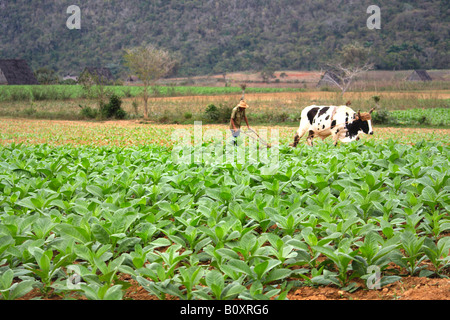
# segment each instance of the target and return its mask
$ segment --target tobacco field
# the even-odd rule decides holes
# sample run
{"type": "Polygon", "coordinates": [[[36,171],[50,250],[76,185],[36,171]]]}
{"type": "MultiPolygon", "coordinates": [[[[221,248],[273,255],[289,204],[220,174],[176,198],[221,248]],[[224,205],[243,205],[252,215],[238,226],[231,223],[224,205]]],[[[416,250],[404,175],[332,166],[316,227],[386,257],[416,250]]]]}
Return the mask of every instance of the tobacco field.
{"type": "Polygon", "coordinates": [[[302,145],[294,149],[283,143],[279,149],[277,169],[259,163],[177,163],[172,157],[171,148],[166,146],[82,146],[11,143],[0,148],[0,299],[18,299],[32,290],[39,290],[43,298],[56,294],[64,299],[123,299],[131,278],[157,299],[286,299],[288,292],[296,287],[334,285],[345,291],[366,290],[371,284],[380,287],[407,276],[444,277],[449,275],[450,252],[450,149],[448,145],[432,141],[402,144],[390,139],[385,141],[365,140],[335,148],[321,142],[313,148],[302,145]]]}

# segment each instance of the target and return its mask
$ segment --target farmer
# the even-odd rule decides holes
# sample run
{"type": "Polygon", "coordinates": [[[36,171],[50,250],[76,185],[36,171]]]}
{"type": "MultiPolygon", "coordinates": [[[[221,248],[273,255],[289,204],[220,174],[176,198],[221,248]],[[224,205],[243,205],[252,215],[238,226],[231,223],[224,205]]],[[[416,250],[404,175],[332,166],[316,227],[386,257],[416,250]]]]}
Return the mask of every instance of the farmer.
{"type": "Polygon", "coordinates": [[[247,117],[246,116],[245,111],[248,106],[245,101],[242,98],[239,103],[232,111],[230,123],[230,127],[232,134],[234,138],[234,145],[237,145],[237,138],[240,134],[241,121],[244,119],[247,125],[248,129],[250,129],[247,117]]]}

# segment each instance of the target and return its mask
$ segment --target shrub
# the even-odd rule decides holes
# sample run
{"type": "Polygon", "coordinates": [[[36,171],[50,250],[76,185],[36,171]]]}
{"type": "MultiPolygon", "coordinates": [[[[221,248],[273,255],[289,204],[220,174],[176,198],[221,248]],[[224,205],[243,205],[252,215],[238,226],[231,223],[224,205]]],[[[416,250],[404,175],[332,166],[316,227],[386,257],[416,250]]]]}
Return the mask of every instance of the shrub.
{"type": "Polygon", "coordinates": [[[170,121],[170,119],[168,115],[166,114],[165,114],[161,116],[157,119],[159,123],[164,124],[168,124],[170,121]]]}
{"type": "Polygon", "coordinates": [[[36,114],[37,112],[36,108],[35,110],[33,103],[28,109],[27,107],[24,111],[24,114],[28,116],[32,116],[36,114]]]}
{"type": "Polygon", "coordinates": [[[88,106],[83,107],[83,106],[80,105],[80,106],[82,109],[80,113],[84,118],[93,119],[97,117],[98,116],[98,112],[97,110],[92,108],[88,106]]]}
{"type": "Polygon", "coordinates": [[[119,96],[118,96],[114,94],[110,97],[110,102],[106,104],[102,103],[100,109],[100,111],[102,118],[109,118],[124,119],[126,116],[126,112],[121,108],[122,102],[122,101],[119,96]]]}
{"type": "Polygon", "coordinates": [[[220,116],[218,108],[213,104],[211,104],[207,106],[205,113],[206,118],[214,122],[218,120],[220,116]]]}
{"type": "Polygon", "coordinates": [[[391,113],[388,110],[384,109],[383,109],[375,111],[372,115],[372,122],[375,124],[389,124],[392,117],[391,113]]]}
{"type": "Polygon", "coordinates": [[[421,116],[418,120],[419,125],[425,125],[430,123],[430,121],[428,119],[424,114],[423,116],[421,116]]]}
{"type": "Polygon", "coordinates": [[[137,101],[135,99],[132,103],[132,106],[136,116],[138,115],[138,109],[139,105],[137,101]]]}
{"type": "Polygon", "coordinates": [[[281,122],[286,122],[289,118],[289,114],[285,112],[282,112],[282,113],[278,115],[278,121],[281,122]]]}
{"type": "Polygon", "coordinates": [[[191,112],[188,112],[184,113],[184,118],[187,119],[191,119],[193,115],[192,114],[191,112]]]}
{"type": "Polygon", "coordinates": [[[209,104],[205,111],[205,116],[206,120],[208,120],[214,123],[226,123],[230,121],[231,114],[233,107],[221,104],[217,107],[213,104],[209,104]]]}

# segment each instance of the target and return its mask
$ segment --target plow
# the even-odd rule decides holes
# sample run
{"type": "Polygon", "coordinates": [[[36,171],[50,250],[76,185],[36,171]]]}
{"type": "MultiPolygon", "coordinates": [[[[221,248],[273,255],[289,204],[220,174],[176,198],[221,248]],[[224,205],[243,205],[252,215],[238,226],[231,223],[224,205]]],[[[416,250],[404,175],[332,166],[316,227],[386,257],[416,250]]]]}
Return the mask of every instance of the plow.
{"type": "Polygon", "coordinates": [[[268,148],[271,148],[271,144],[266,141],[260,137],[258,133],[252,129],[250,129],[245,132],[243,130],[242,133],[251,138],[254,140],[258,141],[264,145],[268,148]]]}

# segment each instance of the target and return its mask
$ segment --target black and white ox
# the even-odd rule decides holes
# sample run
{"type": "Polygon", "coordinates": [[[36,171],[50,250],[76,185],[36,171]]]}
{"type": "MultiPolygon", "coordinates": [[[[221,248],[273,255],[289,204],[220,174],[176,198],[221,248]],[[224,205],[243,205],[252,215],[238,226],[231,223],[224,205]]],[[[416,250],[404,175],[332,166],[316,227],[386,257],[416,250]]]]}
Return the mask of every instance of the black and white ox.
{"type": "Polygon", "coordinates": [[[307,143],[310,147],[313,145],[312,140],[316,137],[320,137],[322,140],[331,135],[335,146],[337,145],[338,141],[345,142],[349,142],[359,140],[359,136],[363,133],[373,135],[373,130],[371,122],[371,115],[375,108],[373,108],[367,113],[356,112],[349,107],[349,102],[347,105],[337,106],[318,106],[314,105],[306,107],[301,114],[300,126],[294,137],[294,142],[291,146],[296,147],[303,136],[308,132],[307,143]]]}

